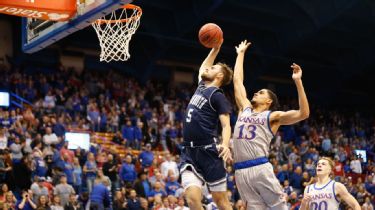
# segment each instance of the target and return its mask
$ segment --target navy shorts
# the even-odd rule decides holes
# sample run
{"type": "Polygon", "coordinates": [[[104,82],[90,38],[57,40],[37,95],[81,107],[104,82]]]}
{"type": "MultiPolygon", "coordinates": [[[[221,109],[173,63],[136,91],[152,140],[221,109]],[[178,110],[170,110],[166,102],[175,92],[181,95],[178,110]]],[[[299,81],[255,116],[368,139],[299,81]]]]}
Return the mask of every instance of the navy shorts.
{"type": "Polygon", "coordinates": [[[226,182],[226,172],[223,159],[219,157],[219,153],[216,147],[215,143],[204,146],[200,146],[194,147],[184,146],[182,147],[180,169],[181,174],[184,170],[189,170],[191,171],[204,182],[211,186],[217,185],[226,182]]]}

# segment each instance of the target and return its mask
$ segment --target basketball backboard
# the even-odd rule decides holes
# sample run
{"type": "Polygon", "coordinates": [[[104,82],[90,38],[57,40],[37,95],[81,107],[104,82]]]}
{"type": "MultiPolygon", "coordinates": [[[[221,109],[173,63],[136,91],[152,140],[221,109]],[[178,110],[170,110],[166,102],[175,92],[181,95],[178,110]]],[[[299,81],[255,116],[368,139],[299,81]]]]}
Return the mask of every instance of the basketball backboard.
{"type": "Polygon", "coordinates": [[[106,15],[119,8],[123,5],[130,3],[133,0],[77,0],[77,14],[73,18],[68,21],[61,22],[45,20],[30,18],[22,18],[22,48],[24,52],[28,53],[32,53],[40,50],[67,36],[68,35],[84,28],[91,25],[91,23],[100,18],[106,15]]]}

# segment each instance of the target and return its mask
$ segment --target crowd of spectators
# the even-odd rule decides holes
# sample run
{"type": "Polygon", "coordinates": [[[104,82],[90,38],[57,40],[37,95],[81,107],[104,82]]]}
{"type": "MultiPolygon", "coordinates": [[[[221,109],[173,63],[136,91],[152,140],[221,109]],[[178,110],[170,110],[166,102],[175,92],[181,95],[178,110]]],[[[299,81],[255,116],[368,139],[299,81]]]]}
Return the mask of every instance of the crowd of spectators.
{"type": "MultiPolygon", "coordinates": [[[[0,208],[7,209],[84,209],[87,205],[98,208],[127,209],[187,209],[179,179],[178,165],[180,148],[179,144],[182,140],[182,124],[185,108],[195,88],[194,86],[178,86],[150,81],[142,85],[132,78],[113,71],[105,72],[85,71],[81,73],[61,67],[55,69],[27,71],[21,68],[0,69],[2,77],[1,89],[10,91],[29,101],[32,105],[24,104],[23,108],[14,106],[0,109],[0,208]],[[114,133],[113,144],[122,145],[127,152],[121,157],[114,149],[105,150],[93,141],[88,152],[82,149],[69,150],[64,138],[65,131],[98,132],[114,133]]],[[[335,161],[334,179],[345,184],[350,192],[359,202],[364,209],[373,209],[375,191],[374,158],[375,128],[374,119],[364,117],[357,113],[322,110],[313,106],[309,119],[293,126],[285,126],[280,129],[273,141],[269,158],[274,167],[275,173],[288,197],[289,209],[298,209],[304,189],[309,184],[313,182],[315,171],[315,164],[320,156],[331,156],[335,161]],[[366,151],[361,154],[358,150],[366,151]]],[[[242,209],[246,208],[237,191],[232,165],[227,163],[228,196],[235,209],[242,209]]],[[[210,193],[205,190],[203,202],[206,209],[215,209],[210,193]]],[[[282,110],[297,106],[296,101],[288,100],[282,110]]],[[[237,118],[234,109],[231,118],[233,124],[237,118]]]]}

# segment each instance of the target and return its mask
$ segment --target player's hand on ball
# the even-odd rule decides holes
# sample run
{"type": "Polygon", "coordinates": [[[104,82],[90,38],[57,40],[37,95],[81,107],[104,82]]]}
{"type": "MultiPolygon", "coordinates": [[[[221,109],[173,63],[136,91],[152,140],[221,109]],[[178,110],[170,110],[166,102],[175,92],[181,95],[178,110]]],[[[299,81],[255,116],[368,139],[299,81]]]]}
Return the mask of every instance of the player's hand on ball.
{"type": "Polygon", "coordinates": [[[302,78],[302,70],[300,66],[294,63],[291,65],[291,67],[293,70],[293,74],[292,76],[293,80],[297,80],[302,78]]]}
{"type": "Polygon", "coordinates": [[[232,155],[230,150],[228,146],[221,145],[217,145],[219,152],[219,157],[222,157],[225,162],[229,162],[227,161],[231,162],[233,159],[232,160],[232,155]]]}
{"type": "Polygon", "coordinates": [[[245,41],[242,41],[239,45],[235,47],[237,54],[242,53],[244,53],[251,44],[251,42],[246,41],[248,40],[243,40],[245,41]]]}
{"type": "Polygon", "coordinates": [[[221,39],[216,47],[214,47],[214,49],[218,49],[221,48],[222,45],[224,41],[224,39],[221,39]]]}

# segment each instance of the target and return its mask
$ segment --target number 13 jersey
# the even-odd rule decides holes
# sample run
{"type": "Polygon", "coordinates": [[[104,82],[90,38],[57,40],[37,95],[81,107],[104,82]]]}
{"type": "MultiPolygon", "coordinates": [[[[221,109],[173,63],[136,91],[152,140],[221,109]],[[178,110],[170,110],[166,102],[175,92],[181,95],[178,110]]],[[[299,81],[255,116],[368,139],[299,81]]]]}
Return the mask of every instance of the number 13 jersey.
{"type": "Polygon", "coordinates": [[[254,112],[249,106],[248,108],[244,109],[238,117],[235,127],[233,137],[233,144],[234,162],[240,162],[255,159],[261,157],[268,157],[269,153],[269,149],[271,141],[274,136],[271,130],[269,118],[271,111],[266,111],[258,113],[254,112]]]}

